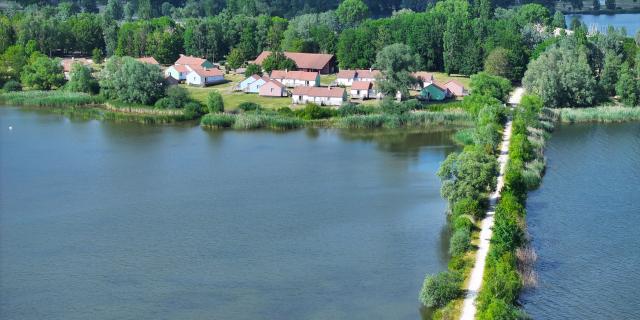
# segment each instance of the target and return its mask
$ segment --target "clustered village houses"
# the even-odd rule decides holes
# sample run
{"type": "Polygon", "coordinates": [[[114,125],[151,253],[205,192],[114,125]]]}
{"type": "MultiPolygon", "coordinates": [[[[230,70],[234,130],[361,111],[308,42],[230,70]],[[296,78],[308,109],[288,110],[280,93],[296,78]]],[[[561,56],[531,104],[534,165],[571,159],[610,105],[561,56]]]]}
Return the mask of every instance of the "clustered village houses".
{"type": "MultiPolygon", "coordinates": [[[[234,87],[235,91],[258,95],[264,97],[291,97],[292,104],[300,104],[313,103],[324,106],[339,106],[350,99],[360,101],[371,99],[381,99],[384,95],[377,90],[376,81],[382,77],[382,73],[378,70],[372,69],[338,70],[336,58],[331,54],[284,52],[285,56],[295,62],[297,70],[273,70],[268,74],[260,75],[254,74],[241,81],[234,87]],[[335,74],[337,79],[327,86],[321,86],[321,75],[335,74]]],[[[168,84],[184,83],[188,85],[203,87],[227,82],[221,66],[199,57],[180,55],[173,65],[164,68],[164,75],[168,84]]],[[[469,91],[460,83],[454,80],[446,82],[438,82],[431,73],[420,71],[412,75],[419,81],[412,89],[420,92],[418,96],[421,100],[434,101],[442,101],[450,98],[466,96],[469,91]]],[[[61,61],[66,77],[70,71],[72,63],[80,63],[86,65],[92,65],[93,61],[83,58],[68,58],[61,61]]],[[[270,55],[271,51],[264,51],[254,60],[247,63],[259,65],[270,55]]],[[[140,57],[139,61],[145,63],[161,66],[153,57],[140,57]]]]}

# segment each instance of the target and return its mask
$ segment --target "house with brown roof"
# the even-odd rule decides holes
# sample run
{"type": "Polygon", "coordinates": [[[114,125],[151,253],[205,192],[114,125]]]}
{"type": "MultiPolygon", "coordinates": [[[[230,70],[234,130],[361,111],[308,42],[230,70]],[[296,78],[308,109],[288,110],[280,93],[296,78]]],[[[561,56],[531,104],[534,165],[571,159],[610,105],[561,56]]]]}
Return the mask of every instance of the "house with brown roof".
{"type": "MultiPolygon", "coordinates": [[[[298,70],[313,72],[318,72],[321,74],[328,74],[336,72],[336,59],[334,55],[330,54],[306,53],[288,52],[284,52],[284,55],[295,62],[298,70]]],[[[252,62],[259,65],[271,54],[271,51],[264,51],[252,62]]]]}
{"type": "Polygon", "coordinates": [[[379,70],[371,69],[358,69],[354,70],[340,70],[337,75],[336,84],[346,86],[351,86],[354,81],[360,81],[375,82],[380,75],[381,77],[381,73],[379,70]]]}
{"type": "Polygon", "coordinates": [[[154,57],[150,56],[147,56],[143,57],[137,58],[137,60],[143,63],[145,63],[155,65],[160,65],[156,59],[154,57]]]}
{"type": "Polygon", "coordinates": [[[350,97],[353,99],[359,99],[363,100],[373,98],[379,98],[383,97],[376,91],[374,87],[374,83],[370,81],[354,81],[351,86],[350,91],[350,97]]]}
{"type": "Polygon", "coordinates": [[[273,70],[271,73],[270,78],[278,81],[284,85],[288,87],[309,86],[309,87],[320,86],[320,74],[317,72],[297,71],[279,70],[273,70]]]}
{"type": "Polygon", "coordinates": [[[435,79],[432,73],[421,71],[417,72],[412,73],[412,76],[418,80],[418,84],[413,88],[416,90],[420,90],[425,87],[432,83],[434,83],[435,79]]]}
{"type": "Polygon", "coordinates": [[[442,87],[448,89],[453,96],[457,97],[461,97],[465,96],[469,94],[468,90],[462,84],[455,80],[450,80],[442,85],[442,87]]]}
{"type": "Polygon", "coordinates": [[[299,104],[314,103],[319,105],[334,106],[339,106],[347,100],[347,95],[344,88],[336,87],[307,87],[301,86],[293,89],[292,96],[292,100],[293,104],[299,104]]]}
{"type": "Polygon", "coordinates": [[[89,66],[93,65],[93,60],[91,59],[70,57],[72,58],[65,58],[60,60],[60,64],[62,65],[65,78],[65,79],[69,80],[71,78],[69,77],[73,64],[75,63],[79,63],[85,66],[89,66]]]}
{"type": "Polygon", "coordinates": [[[259,88],[259,96],[272,97],[284,97],[288,96],[287,88],[283,84],[276,80],[270,79],[264,84],[259,88]]]}
{"type": "Polygon", "coordinates": [[[225,81],[224,74],[219,69],[215,68],[207,68],[209,69],[201,68],[191,68],[188,66],[186,66],[192,70],[187,74],[185,82],[190,85],[199,86],[205,86],[220,83],[225,81]]]}

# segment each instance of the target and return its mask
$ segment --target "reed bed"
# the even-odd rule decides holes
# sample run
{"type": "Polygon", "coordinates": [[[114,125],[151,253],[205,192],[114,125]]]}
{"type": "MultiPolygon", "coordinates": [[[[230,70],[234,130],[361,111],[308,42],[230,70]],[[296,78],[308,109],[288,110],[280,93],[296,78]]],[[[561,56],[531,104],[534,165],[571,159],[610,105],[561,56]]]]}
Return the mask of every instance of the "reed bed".
{"type": "Polygon", "coordinates": [[[552,111],[556,119],[563,123],[595,122],[617,122],[636,121],[640,120],[640,107],[603,106],[599,107],[587,108],[571,108],[553,109],[552,111]]]}
{"type": "Polygon", "coordinates": [[[234,114],[218,113],[220,114],[208,114],[203,117],[200,124],[204,127],[220,129],[221,128],[232,128],[238,130],[268,129],[281,130],[287,130],[296,129],[304,126],[305,121],[298,118],[272,114],[254,114],[250,113],[234,114]]]}
{"type": "Polygon", "coordinates": [[[61,91],[20,91],[16,92],[7,92],[0,95],[0,101],[4,103],[16,105],[43,107],[74,107],[92,105],[98,105],[103,103],[104,99],[99,96],[94,96],[84,93],[61,91]]]}
{"type": "Polygon", "coordinates": [[[444,111],[440,112],[426,111],[417,111],[401,115],[385,114],[354,115],[338,118],[335,122],[336,126],[340,128],[362,128],[366,129],[377,128],[398,128],[402,127],[413,128],[422,128],[434,125],[468,125],[472,123],[472,119],[468,114],[461,111],[444,111]]]}

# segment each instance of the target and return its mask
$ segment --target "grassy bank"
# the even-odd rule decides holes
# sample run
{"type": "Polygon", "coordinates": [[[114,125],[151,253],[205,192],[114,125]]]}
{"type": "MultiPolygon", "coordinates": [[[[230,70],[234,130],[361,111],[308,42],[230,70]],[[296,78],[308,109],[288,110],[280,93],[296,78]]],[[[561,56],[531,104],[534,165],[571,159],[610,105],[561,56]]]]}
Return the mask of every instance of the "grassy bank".
{"type": "Polygon", "coordinates": [[[597,122],[615,122],[636,121],[640,121],[640,107],[603,106],[598,107],[582,108],[544,109],[545,113],[552,117],[556,120],[563,123],[597,122]]]}

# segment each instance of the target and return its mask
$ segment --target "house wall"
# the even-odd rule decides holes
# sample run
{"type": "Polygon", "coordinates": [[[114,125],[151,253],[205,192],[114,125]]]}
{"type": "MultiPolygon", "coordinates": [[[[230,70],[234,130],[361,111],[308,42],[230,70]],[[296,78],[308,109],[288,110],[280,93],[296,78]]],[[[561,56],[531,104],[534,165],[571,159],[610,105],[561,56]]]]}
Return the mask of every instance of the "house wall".
{"type": "Polygon", "coordinates": [[[239,89],[243,90],[247,88],[249,85],[250,84],[258,80],[255,79],[251,77],[250,77],[240,82],[239,87],[239,89]]]}
{"type": "Polygon", "coordinates": [[[264,80],[260,79],[257,80],[249,84],[247,88],[246,92],[253,93],[258,93],[261,87],[266,83],[264,80]]]}
{"type": "Polygon", "coordinates": [[[340,106],[344,102],[344,98],[326,97],[318,97],[303,95],[294,95],[292,98],[294,104],[305,104],[309,102],[321,105],[340,106]]]}
{"type": "Polygon", "coordinates": [[[336,82],[338,85],[347,86],[351,86],[354,80],[353,78],[338,78],[337,77],[336,82]]]}
{"type": "Polygon", "coordinates": [[[314,81],[307,81],[292,79],[274,79],[279,81],[284,85],[288,87],[307,86],[319,86],[319,77],[314,81]]]}
{"type": "Polygon", "coordinates": [[[199,75],[194,72],[192,72],[187,75],[186,83],[192,85],[202,85],[203,83],[203,79],[199,75]]]}
{"type": "Polygon", "coordinates": [[[225,77],[221,75],[222,76],[214,76],[206,77],[205,84],[213,84],[222,82],[226,79],[223,78],[225,77]]]}
{"type": "Polygon", "coordinates": [[[356,90],[352,89],[351,91],[350,89],[350,94],[351,98],[358,99],[365,99],[369,98],[369,90],[356,90]]]}
{"type": "Polygon", "coordinates": [[[165,76],[170,76],[180,81],[186,80],[186,73],[182,73],[178,72],[175,68],[171,67],[169,67],[169,68],[165,70],[165,76]]]}
{"type": "Polygon", "coordinates": [[[287,96],[286,91],[286,90],[270,83],[268,83],[260,87],[259,94],[260,96],[277,97],[282,97],[287,96]]]}

